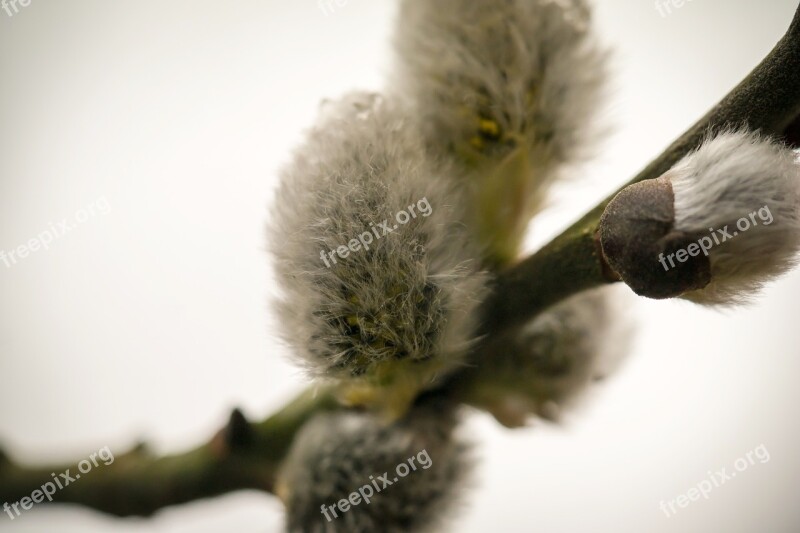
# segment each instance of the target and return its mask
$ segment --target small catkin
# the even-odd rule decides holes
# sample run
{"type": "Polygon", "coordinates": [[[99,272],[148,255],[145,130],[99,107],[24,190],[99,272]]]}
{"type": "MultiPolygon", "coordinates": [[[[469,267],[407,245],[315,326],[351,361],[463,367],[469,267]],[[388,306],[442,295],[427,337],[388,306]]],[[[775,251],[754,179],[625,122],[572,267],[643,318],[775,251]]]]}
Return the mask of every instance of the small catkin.
{"type": "Polygon", "coordinates": [[[684,233],[697,235],[707,253],[711,271],[711,281],[703,288],[687,292],[683,298],[707,305],[732,305],[746,302],[768,281],[789,270],[796,262],[800,241],[800,165],[797,153],[777,142],[754,132],[740,131],[724,131],[705,140],[697,150],[686,156],[666,173],[674,192],[675,229],[684,233]]]}
{"type": "Polygon", "coordinates": [[[438,530],[448,511],[452,510],[471,471],[470,447],[454,435],[455,417],[452,407],[430,406],[412,408],[404,419],[387,425],[370,413],[349,411],[320,414],[307,423],[297,435],[279,476],[278,492],[287,506],[287,532],[292,533],[394,533],[438,530]],[[345,506],[337,505],[344,500],[348,502],[345,506]]]}
{"type": "Polygon", "coordinates": [[[559,419],[562,412],[578,400],[593,382],[604,378],[614,370],[627,352],[630,335],[630,325],[623,307],[625,294],[618,292],[616,287],[602,287],[575,295],[555,305],[512,334],[498,340],[498,349],[489,351],[491,355],[473,363],[475,367],[465,371],[466,402],[491,412],[504,426],[513,427],[525,425],[531,415],[554,421],[559,419]]]}

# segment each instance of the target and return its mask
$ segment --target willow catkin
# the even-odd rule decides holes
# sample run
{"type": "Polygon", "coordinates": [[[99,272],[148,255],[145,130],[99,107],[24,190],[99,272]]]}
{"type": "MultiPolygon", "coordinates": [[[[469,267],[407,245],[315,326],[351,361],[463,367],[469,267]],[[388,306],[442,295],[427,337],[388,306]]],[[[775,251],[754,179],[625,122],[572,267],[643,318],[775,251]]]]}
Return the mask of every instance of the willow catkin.
{"type": "Polygon", "coordinates": [[[426,157],[420,141],[408,126],[407,111],[396,103],[374,94],[352,93],[339,101],[324,104],[322,116],[281,176],[269,235],[282,295],[279,308],[283,336],[312,376],[334,380],[342,385],[343,397],[351,403],[376,405],[392,416],[399,416],[417,393],[460,364],[474,332],[476,307],[485,291],[486,277],[479,269],[480,251],[462,223],[463,193],[439,165],[435,169],[426,157]]]}
{"type": "Polygon", "coordinates": [[[287,507],[287,530],[291,533],[391,533],[433,531],[454,507],[471,472],[470,447],[454,433],[456,422],[453,407],[434,404],[414,407],[403,420],[387,425],[371,413],[348,411],[320,414],[307,423],[296,437],[279,476],[278,491],[287,507]]]}
{"type": "Polygon", "coordinates": [[[735,130],[708,136],[698,149],[684,157],[664,175],[671,183],[674,196],[675,230],[698,237],[695,249],[684,250],[682,256],[660,258],[665,270],[680,267],[681,263],[701,254],[710,261],[710,281],[705,287],[685,293],[682,297],[705,305],[731,305],[748,301],[767,282],[792,268],[796,263],[800,242],[800,164],[797,153],[776,141],[754,132],[735,130]]]}
{"type": "Polygon", "coordinates": [[[391,86],[400,96],[411,101],[419,130],[437,159],[452,161],[464,189],[469,191],[468,217],[477,238],[486,248],[489,263],[502,265],[514,260],[530,217],[541,207],[545,194],[564,164],[576,161],[589,153],[599,135],[595,120],[606,75],[606,52],[597,43],[589,27],[589,9],[583,0],[402,0],[394,40],[398,60],[391,86]]]}

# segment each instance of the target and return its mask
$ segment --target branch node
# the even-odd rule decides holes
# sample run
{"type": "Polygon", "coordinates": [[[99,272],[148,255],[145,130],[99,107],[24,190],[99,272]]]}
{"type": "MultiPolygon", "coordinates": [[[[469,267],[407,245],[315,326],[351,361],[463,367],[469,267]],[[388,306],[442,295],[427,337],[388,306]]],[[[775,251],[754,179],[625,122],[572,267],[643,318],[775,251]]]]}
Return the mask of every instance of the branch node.
{"type": "Polygon", "coordinates": [[[246,448],[254,441],[254,433],[251,425],[247,420],[243,413],[239,408],[235,408],[231,413],[227,424],[223,431],[225,443],[229,451],[238,451],[246,448]]]}
{"type": "Polygon", "coordinates": [[[11,466],[11,464],[12,464],[10,459],[1,446],[0,448],[0,470],[3,470],[11,466]]]}

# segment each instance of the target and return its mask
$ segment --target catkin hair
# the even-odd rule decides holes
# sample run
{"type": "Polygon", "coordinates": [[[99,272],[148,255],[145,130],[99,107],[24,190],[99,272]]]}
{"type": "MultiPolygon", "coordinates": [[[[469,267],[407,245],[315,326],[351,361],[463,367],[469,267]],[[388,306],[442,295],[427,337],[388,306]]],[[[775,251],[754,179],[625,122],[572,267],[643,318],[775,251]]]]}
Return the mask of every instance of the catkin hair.
{"type": "Polygon", "coordinates": [[[353,93],[336,102],[324,103],[321,118],[282,174],[269,233],[277,276],[282,292],[279,309],[284,337],[313,376],[385,380],[389,364],[395,377],[414,374],[424,383],[458,365],[475,329],[475,309],[485,289],[486,277],[478,268],[479,251],[462,224],[463,195],[449,177],[429,164],[419,140],[408,127],[407,114],[402,106],[376,94],[353,93]],[[327,265],[321,255],[345,247],[366,232],[374,235],[368,249],[346,250],[346,256],[328,256],[327,265]]]}

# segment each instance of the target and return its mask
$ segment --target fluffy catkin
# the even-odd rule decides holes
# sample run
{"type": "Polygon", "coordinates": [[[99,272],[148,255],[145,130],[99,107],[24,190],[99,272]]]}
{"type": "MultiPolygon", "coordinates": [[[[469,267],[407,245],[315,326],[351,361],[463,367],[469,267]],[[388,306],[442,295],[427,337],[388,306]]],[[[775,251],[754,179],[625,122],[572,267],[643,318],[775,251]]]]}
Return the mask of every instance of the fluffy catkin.
{"type": "Polygon", "coordinates": [[[539,209],[548,188],[556,176],[556,168],[586,155],[598,132],[593,122],[606,71],[606,52],[596,42],[589,29],[589,9],[583,0],[402,0],[394,41],[398,59],[392,87],[412,102],[418,127],[436,157],[455,162],[455,169],[470,191],[469,218],[479,239],[485,245],[493,264],[513,261],[530,217],[539,209]]]}
{"type": "Polygon", "coordinates": [[[795,264],[800,241],[800,166],[795,152],[773,140],[752,132],[740,131],[726,131],[707,139],[695,152],[686,156],[667,173],[673,187],[676,229],[690,234],[694,233],[712,243],[708,254],[711,270],[711,281],[705,288],[685,293],[682,298],[709,305],[732,305],[744,302],[758,291],[764,283],[787,271],[795,264]]]}
{"type": "Polygon", "coordinates": [[[453,186],[450,179],[427,163],[420,141],[408,127],[405,109],[377,95],[355,92],[336,102],[325,103],[321,119],[282,174],[270,229],[271,246],[283,295],[279,308],[284,337],[313,376],[332,378],[344,384],[344,398],[352,403],[376,404],[397,417],[419,391],[431,385],[435,377],[457,367],[473,333],[475,309],[483,295],[486,278],[478,269],[479,250],[468,237],[462,219],[463,193],[453,186]]]}
{"type": "Polygon", "coordinates": [[[467,445],[454,436],[455,416],[451,406],[414,407],[404,419],[387,426],[370,413],[346,411],[318,415],[306,424],[296,438],[279,476],[278,491],[287,506],[287,529],[289,533],[397,533],[413,531],[432,531],[452,507],[471,469],[467,445]],[[336,507],[332,510],[328,508],[350,498],[353,493],[357,494],[346,513],[336,507]],[[327,507],[327,517],[322,511],[322,506],[327,507]],[[380,476],[390,483],[386,487],[380,476]]]}
{"type": "Polygon", "coordinates": [[[532,414],[550,420],[557,420],[563,410],[576,401],[592,382],[603,378],[613,371],[627,351],[630,329],[623,304],[627,295],[617,291],[615,287],[603,287],[578,294],[553,306],[516,332],[498,340],[498,349],[489,351],[490,355],[474,363],[474,367],[467,370],[463,378],[467,402],[491,412],[499,422],[508,427],[522,426],[532,414]]]}

